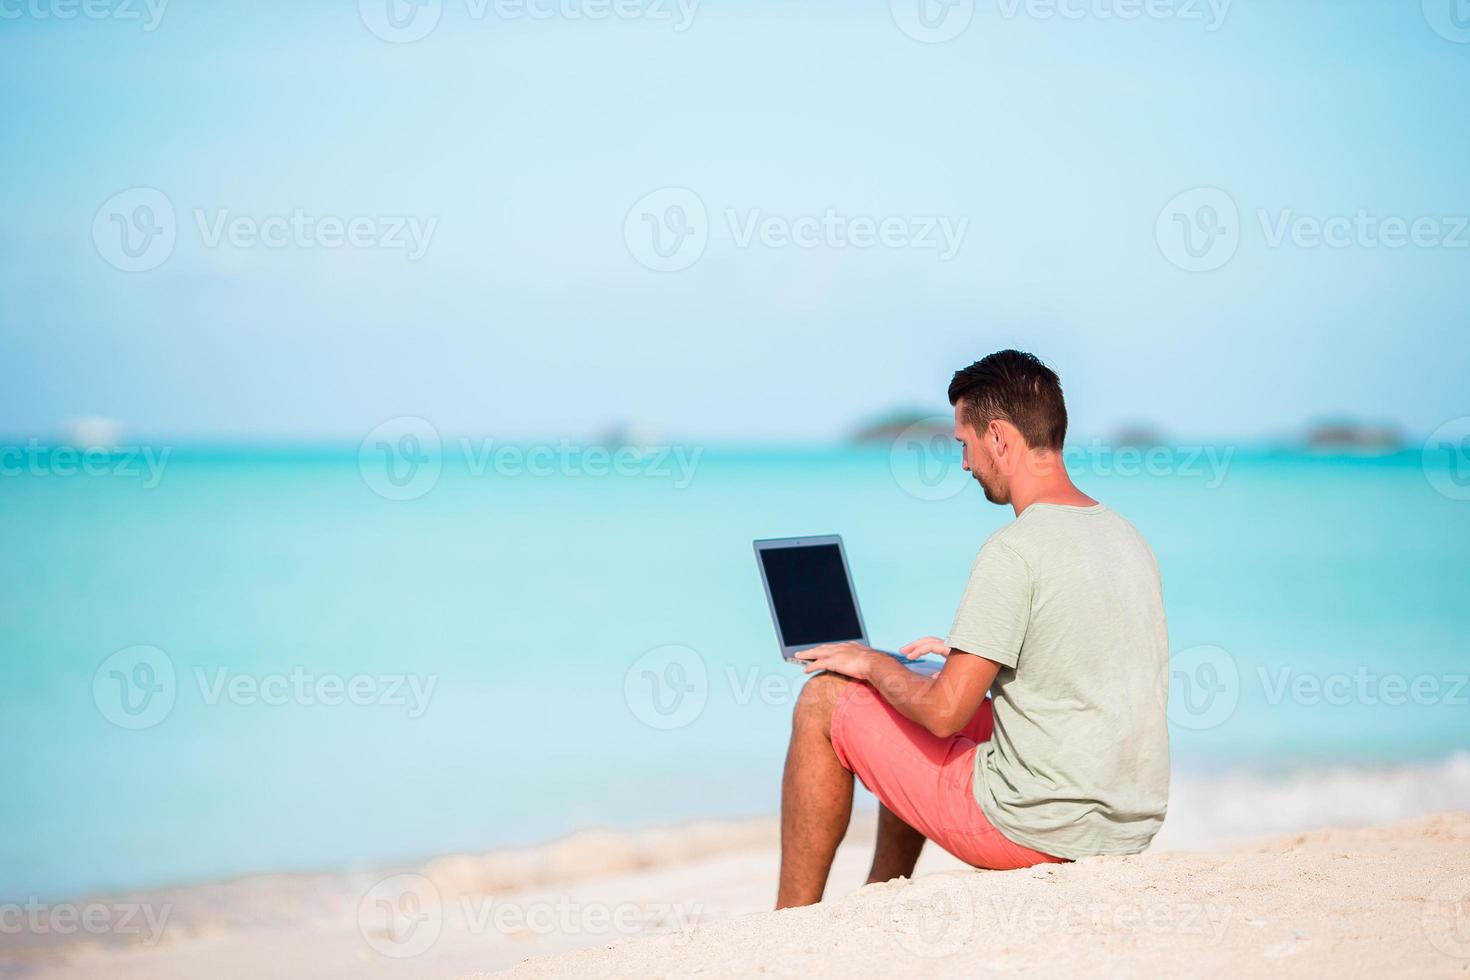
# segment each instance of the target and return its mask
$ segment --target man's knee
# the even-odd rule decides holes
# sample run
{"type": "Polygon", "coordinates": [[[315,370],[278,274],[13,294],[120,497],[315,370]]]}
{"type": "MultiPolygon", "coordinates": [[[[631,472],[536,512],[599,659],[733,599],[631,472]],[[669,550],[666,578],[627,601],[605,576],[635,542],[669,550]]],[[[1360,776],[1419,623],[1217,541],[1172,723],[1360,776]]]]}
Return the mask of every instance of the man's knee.
{"type": "Polygon", "coordinates": [[[831,717],[838,701],[846,687],[854,681],[838,674],[828,672],[814,675],[805,683],[797,699],[793,720],[793,728],[815,726],[825,733],[829,730],[831,717]]]}

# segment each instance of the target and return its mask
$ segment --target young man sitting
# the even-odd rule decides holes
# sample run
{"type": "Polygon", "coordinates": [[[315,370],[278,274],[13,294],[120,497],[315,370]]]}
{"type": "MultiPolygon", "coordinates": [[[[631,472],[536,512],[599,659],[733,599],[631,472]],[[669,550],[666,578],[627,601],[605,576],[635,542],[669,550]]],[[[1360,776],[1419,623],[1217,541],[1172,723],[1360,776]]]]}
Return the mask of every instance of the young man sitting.
{"type": "Polygon", "coordinates": [[[820,902],[835,853],[849,823],[855,774],[880,800],[878,839],[868,882],[911,875],[926,838],[976,868],[1003,870],[1088,856],[1138,853],[1148,845],[1165,817],[1169,770],[1166,709],[1168,647],[1158,565],[1137,529],[1073,485],[1061,457],[1067,417],[1058,376],[1032,355],[1007,349],[957,372],[948,390],[965,464],[991,503],[1011,505],[1017,518],[988,539],[978,553],[947,641],[928,636],[902,648],[910,658],[935,653],[947,659],[938,674],[922,677],[892,658],[855,643],[830,644],[797,654],[817,676],[806,683],[796,707],[782,790],[782,854],[777,908],[820,902]]]}

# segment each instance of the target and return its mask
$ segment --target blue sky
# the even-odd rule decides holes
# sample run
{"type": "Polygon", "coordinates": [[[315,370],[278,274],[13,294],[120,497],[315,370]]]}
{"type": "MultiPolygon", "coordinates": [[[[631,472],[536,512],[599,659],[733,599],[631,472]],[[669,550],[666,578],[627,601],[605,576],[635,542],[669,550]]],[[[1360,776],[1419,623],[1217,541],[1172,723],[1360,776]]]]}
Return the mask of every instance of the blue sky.
{"type": "MultiPolygon", "coordinates": [[[[123,17],[58,19],[66,0],[7,0],[0,24],[0,77],[8,94],[0,159],[0,433],[44,436],[79,415],[117,418],[136,434],[184,438],[353,439],[391,415],[423,415],[444,431],[519,437],[594,433],[620,420],[691,438],[787,441],[829,439],[896,404],[941,408],[952,370],[1002,345],[1033,349],[1061,370],[1079,435],[1145,419],[1177,435],[1262,436],[1294,431],[1324,414],[1393,421],[1416,433],[1468,413],[1470,234],[1454,221],[1470,213],[1470,46],[1419,2],[1235,0],[1214,27],[1207,2],[1154,0],[1166,16],[1119,19],[1119,0],[1072,0],[1065,18],[1045,5],[978,0],[967,28],[941,44],[908,37],[888,3],[699,3],[683,31],[666,19],[568,18],[549,0],[540,19],[468,0],[442,0],[437,26],[418,42],[389,43],[368,30],[374,0],[313,4],[171,1],[153,31],[123,17]],[[693,193],[705,210],[707,245],[687,269],[651,272],[624,234],[630,207],[669,186],[693,193]],[[1156,227],[1167,204],[1196,187],[1222,190],[1239,211],[1229,260],[1205,272],[1180,269],[1156,227]],[[128,273],[108,264],[104,202],[134,187],[162,191],[175,211],[176,244],[157,268],[128,273]],[[910,238],[893,246],[740,244],[745,222],[770,218],[781,228],[830,213],[843,222],[897,218],[910,238]],[[255,229],[292,214],[314,221],[367,219],[366,246],[212,244],[209,231],[236,219],[255,229]],[[1342,248],[1313,243],[1310,226],[1359,214],[1424,223],[1424,244],[1387,249],[1355,230],[1342,248]],[[965,220],[960,247],[950,259],[917,244],[924,222],[965,220]],[[420,257],[386,245],[401,218],[433,230],[420,257]],[[1304,235],[1272,244],[1272,229],[1302,219],[1304,235]]],[[[625,0],[646,15],[677,7],[625,0]]]]}

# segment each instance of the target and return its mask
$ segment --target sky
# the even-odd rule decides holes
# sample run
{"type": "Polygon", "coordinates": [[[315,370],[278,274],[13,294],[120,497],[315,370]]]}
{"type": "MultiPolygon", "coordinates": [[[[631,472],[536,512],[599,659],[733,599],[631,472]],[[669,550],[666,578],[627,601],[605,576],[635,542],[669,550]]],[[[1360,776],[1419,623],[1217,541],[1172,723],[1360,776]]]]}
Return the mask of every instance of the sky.
{"type": "Polygon", "coordinates": [[[443,431],[527,438],[598,433],[619,422],[686,439],[793,442],[834,439],[895,407],[943,411],[949,375],[987,352],[1011,345],[1036,352],[1062,374],[1076,433],[1103,434],[1140,421],[1177,436],[1271,437],[1334,415],[1392,423],[1417,434],[1469,413],[1470,179],[1470,10],[1459,0],[989,0],[777,3],[772,0],[335,0],[317,3],[89,0],[0,0],[0,80],[8,94],[0,128],[0,435],[48,437],[77,417],[110,417],[140,437],[213,440],[354,440],[390,416],[423,416],[443,431]]]}

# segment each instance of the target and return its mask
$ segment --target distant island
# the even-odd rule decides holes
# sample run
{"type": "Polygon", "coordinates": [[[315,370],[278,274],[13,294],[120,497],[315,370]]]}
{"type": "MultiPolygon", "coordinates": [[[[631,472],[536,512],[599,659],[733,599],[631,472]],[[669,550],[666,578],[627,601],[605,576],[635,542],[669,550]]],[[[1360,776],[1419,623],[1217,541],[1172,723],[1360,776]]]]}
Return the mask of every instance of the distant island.
{"type": "Polygon", "coordinates": [[[1367,424],[1344,419],[1322,421],[1312,426],[1306,434],[1306,446],[1312,450],[1329,452],[1390,453],[1399,450],[1403,444],[1402,435],[1396,426],[1388,424],[1367,424]]]}
{"type": "Polygon", "coordinates": [[[937,435],[947,437],[953,433],[953,423],[948,415],[918,410],[896,410],[860,427],[851,435],[851,442],[858,445],[891,444],[905,433],[921,439],[937,435]]]}

